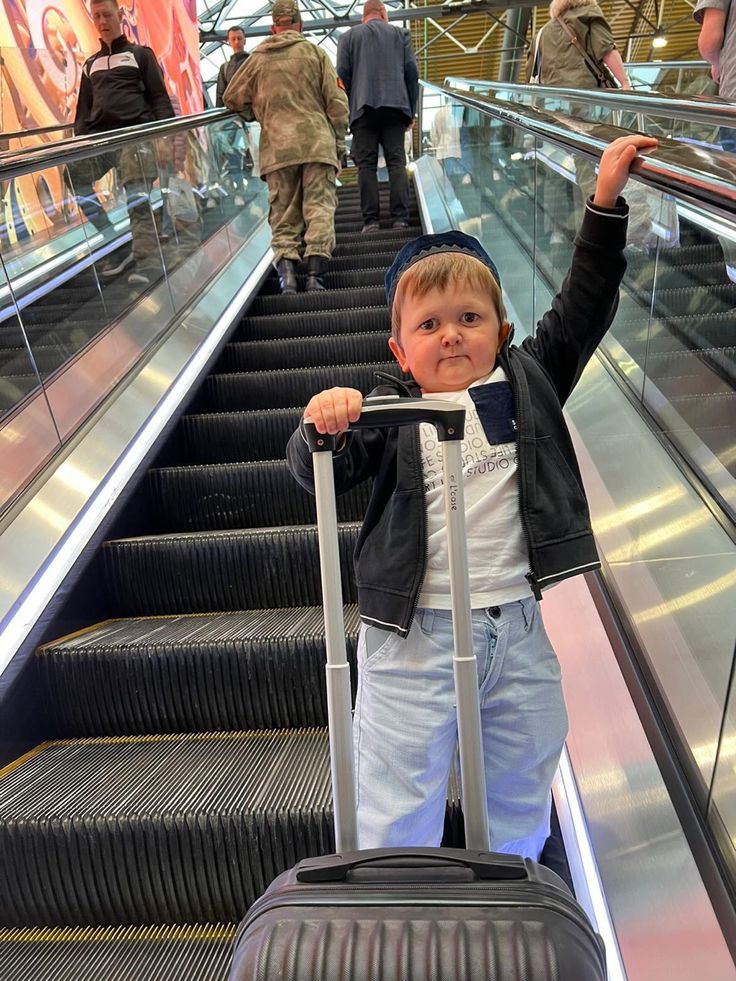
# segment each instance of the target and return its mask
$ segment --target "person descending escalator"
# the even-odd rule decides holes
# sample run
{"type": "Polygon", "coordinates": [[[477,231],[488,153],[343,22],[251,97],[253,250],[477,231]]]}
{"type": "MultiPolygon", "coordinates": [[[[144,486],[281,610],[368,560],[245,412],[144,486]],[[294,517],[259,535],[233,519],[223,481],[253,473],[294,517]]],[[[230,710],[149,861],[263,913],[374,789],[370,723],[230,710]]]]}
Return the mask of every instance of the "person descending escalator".
{"type": "Polygon", "coordinates": [[[348,117],[348,100],[338,85],[335,70],[324,51],[302,36],[302,20],[296,0],[276,0],[272,8],[273,36],[261,43],[237,72],[224,93],[224,104],[249,120],[256,119],[261,123],[260,150],[260,172],[269,189],[269,222],[272,232],[272,246],[282,294],[297,292],[296,264],[303,255],[307,264],[306,291],[325,289],[322,277],[335,245],[336,178],[341,168],[348,117]]]}

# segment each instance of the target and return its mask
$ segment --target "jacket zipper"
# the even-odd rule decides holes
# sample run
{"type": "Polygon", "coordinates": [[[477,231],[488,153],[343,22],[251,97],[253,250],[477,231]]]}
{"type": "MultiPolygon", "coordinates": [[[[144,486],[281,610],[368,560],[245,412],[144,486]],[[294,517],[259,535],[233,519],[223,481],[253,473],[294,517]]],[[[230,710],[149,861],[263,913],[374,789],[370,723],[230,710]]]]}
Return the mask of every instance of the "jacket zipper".
{"type": "Polygon", "coordinates": [[[421,592],[426,576],[428,561],[428,543],[426,513],[426,490],[423,477],[421,470],[421,447],[419,430],[416,426],[414,433],[415,463],[418,459],[420,471],[420,481],[422,501],[422,518],[424,526],[424,554],[422,574],[415,593],[406,630],[408,635],[412,626],[415,616],[421,592]]]}
{"type": "MultiPolygon", "coordinates": [[[[521,426],[521,408],[518,378],[514,367],[512,366],[507,347],[506,353],[500,352],[499,360],[511,378],[515,412],[515,439],[517,450],[517,470],[519,477],[519,507],[522,531],[526,547],[530,568],[524,577],[528,583],[535,599],[540,602],[542,598],[541,589],[533,567],[530,545],[529,520],[525,502],[524,486],[525,482],[524,472],[522,466],[522,452],[520,440],[521,426]]],[[[504,346],[509,345],[507,340],[504,346]]]]}

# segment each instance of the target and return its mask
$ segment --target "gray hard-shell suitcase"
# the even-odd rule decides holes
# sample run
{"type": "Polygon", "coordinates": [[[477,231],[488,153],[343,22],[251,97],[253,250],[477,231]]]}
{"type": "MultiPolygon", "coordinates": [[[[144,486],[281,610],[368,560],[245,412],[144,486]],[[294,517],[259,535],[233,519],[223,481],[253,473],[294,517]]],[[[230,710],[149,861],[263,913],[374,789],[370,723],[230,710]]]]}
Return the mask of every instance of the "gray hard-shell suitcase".
{"type": "Polygon", "coordinates": [[[320,436],[312,426],[304,426],[313,453],[327,649],[327,680],[332,781],[338,854],[303,861],[276,878],[249,911],[236,937],[229,981],[606,981],[604,945],[558,875],[527,859],[486,851],[489,839],[475,658],[472,652],[469,588],[465,539],[461,444],[464,428],[464,408],[441,400],[367,398],[357,428],[433,422],[444,445],[443,453],[455,647],[454,663],[464,815],[467,849],[385,849],[357,851],[354,770],[351,729],[351,695],[343,628],[332,455],[335,438],[320,436]]]}

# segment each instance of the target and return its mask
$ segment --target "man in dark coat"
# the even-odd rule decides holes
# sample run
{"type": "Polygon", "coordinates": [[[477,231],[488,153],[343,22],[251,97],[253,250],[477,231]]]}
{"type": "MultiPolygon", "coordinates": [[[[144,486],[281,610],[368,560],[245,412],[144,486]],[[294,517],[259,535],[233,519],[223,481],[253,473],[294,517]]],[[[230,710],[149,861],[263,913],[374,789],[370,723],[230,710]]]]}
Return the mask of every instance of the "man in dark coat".
{"type": "Polygon", "coordinates": [[[409,198],[404,141],[405,133],[412,125],[418,97],[418,71],[408,32],[390,24],[384,4],[379,0],[368,0],[364,5],[362,23],[343,34],[338,43],[337,58],[337,72],[348,95],[350,110],[350,127],[353,135],[352,155],[357,165],[364,233],[371,233],[379,228],[380,209],[377,176],[378,148],[380,143],[383,148],[389,175],[390,195],[390,213],[393,227],[408,227],[409,198]]]}

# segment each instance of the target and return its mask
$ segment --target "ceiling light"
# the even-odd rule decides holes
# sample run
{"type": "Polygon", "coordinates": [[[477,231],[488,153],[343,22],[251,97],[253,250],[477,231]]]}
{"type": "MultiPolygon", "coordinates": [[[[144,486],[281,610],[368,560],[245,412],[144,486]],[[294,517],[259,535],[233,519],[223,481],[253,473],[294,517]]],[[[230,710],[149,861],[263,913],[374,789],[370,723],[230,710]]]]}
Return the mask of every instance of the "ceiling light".
{"type": "Polygon", "coordinates": [[[652,41],[652,47],[657,49],[662,48],[667,45],[668,41],[663,31],[658,30],[653,34],[652,41]]]}

